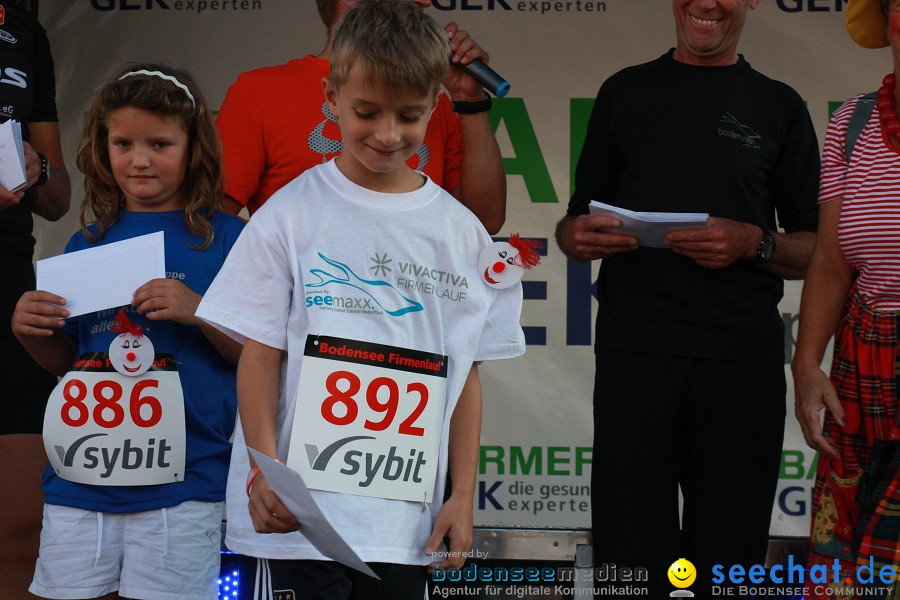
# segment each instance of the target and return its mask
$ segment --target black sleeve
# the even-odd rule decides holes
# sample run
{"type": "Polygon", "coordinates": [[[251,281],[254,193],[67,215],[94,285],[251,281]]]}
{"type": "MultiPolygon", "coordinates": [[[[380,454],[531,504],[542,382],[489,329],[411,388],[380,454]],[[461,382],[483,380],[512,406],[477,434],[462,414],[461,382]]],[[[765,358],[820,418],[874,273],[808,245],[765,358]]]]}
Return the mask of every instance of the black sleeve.
{"type": "Polygon", "coordinates": [[[34,102],[31,115],[30,122],[58,121],[56,102],[56,93],[54,67],[49,42],[45,31],[35,18],[34,23],[34,47],[35,51],[34,60],[34,102]]]}
{"type": "Polygon", "coordinates": [[[789,103],[786,116],[786,130],[782,139],[782,146],[771,176],[772,199],[777,212],[779,225],[788,233],[804,231],[816,232],[818,221],[818,208],[817,204],[820,170],[819,149],[817,139],[808,111],[801,98],[794,92],[795,100],[789,103]]]}
{"type": "Polygon", "coordinates": [[[572,215],[588,214],[588,205],[591,199],[610,203],[615,196],[616,183],[620,160],[614,142],[610,125],[612,108],[611,104],[610,81],[608,80],[599,90],[589,121],[585,139],[575,172],[575,187],[568,206],[567,214],[572,215]]]}

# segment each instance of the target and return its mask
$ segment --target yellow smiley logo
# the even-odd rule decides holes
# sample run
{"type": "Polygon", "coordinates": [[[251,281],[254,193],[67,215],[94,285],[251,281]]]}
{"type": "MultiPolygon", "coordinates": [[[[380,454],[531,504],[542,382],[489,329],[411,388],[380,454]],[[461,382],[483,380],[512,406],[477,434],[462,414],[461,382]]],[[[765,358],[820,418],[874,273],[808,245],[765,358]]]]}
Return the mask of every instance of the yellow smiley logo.
{"type": "Polygon", "coordinates": [[[684,558],[680,558],[668,568],[668,577],[670,582],[674,587],[683,589],[688,587],[693,584],[696,578],[696,570],[693,564],[684,558]]]}

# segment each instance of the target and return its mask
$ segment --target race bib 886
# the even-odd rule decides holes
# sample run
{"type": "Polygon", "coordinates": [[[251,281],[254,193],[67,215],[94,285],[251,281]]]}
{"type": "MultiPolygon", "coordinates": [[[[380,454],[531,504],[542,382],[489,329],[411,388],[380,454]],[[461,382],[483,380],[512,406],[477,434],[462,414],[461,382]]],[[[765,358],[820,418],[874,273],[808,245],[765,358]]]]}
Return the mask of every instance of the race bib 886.
{"type": "Polygon", "coordinates": [[[183,480],[185,463],[185,439],[184,402],[180,379],[171,355],[155,355],[152,367],[138,376],[126,376],[116,370],[107,353],[89,353],[81,356],[51,394],[46,408],[43,433],[45,446],[51,466],[59,476],[74,482],[96,485],[146,485],[170,483],[183,480]]]}

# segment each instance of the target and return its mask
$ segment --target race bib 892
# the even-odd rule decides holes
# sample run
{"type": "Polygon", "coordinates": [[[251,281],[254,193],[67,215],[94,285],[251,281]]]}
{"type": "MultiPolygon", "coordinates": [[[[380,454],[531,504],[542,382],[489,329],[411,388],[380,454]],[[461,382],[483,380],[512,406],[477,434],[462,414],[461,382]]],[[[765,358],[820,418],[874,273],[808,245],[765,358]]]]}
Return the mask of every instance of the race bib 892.
{"type": "Polygon", "coordinates": [[[287,465],[299,472],[309,488],[361,495],[412,501],[430,501],[436,478],[441,434],[446,403],[447,356],[410,349],[326,336],[307,336],[287,465]]]}

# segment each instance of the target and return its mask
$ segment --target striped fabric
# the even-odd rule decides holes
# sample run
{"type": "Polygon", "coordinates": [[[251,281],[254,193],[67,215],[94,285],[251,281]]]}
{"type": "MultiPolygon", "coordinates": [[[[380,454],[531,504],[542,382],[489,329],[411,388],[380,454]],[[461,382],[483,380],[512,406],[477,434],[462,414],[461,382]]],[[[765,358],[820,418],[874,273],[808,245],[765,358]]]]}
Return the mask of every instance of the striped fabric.
{"type": "Polygon", "coordinates": [[[844,254],[858,274],[857,286],[860,294],[877,310],[900,310],[900,152],[887,141],[878,118],[878,111],[874,109],[866,126],[860,134],[848,166],[844,156],[844,143],[847,127],[858,97],[850,100],[835,112],[828,127],[823,155],[819,203],[843,198],[839,227],[839,241],[844,254]]]}
{"type": "MultiPolygon", "coordinates": [[[[813,499],[813,523],[811,535],[809,565],[824,565],[829,571],[836,557],[841,561],[841,578],[850,577],[854,588],[859,585],[855,580],[856,566],[866,564],[873,557],[876,570],[885,565],[900,567],[900,430],[898,426],[897,367],[899,358],[897,326],[900,321],[900,312],[873,310],[854,290],[836,333],[831,379],[845,411],[846,427],[840,428],[827,412],[825,420],[825,434],[842,455],[839,461],[820,455],[813,499]]],[[[841,598],[855,598],[852,593],[841,598]]],[[[809,598],[831,598],[813,595],[809,598]]]]}

